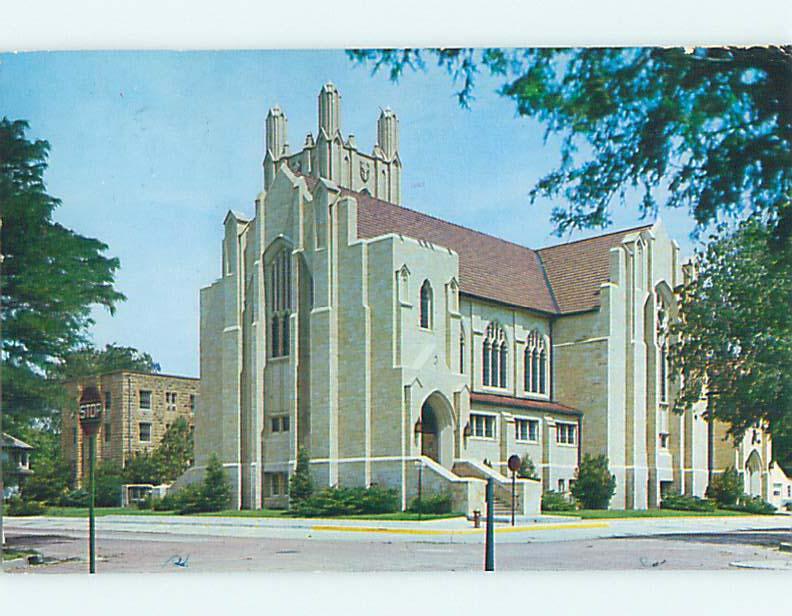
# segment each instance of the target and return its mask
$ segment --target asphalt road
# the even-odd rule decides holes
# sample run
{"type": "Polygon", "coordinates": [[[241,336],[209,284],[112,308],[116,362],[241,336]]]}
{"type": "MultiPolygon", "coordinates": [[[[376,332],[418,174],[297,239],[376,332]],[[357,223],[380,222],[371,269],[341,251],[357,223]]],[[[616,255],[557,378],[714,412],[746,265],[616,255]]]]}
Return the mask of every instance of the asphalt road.
{"type": "MultiPolygon", "coordinates": [[[[411,534],[416,525],[392,525],[376,529],[350,524],[354,531],[317,526],[304,527],[288,522],[260,526],[240,519],[223,526],[209,523],[188,525],[141,517],[133,522],[99,518],[97,534],[97,572],[159,572],[304,571],[475,571],[483,569],[483,535],[459,529],[459,534],[411,534]]],[[[514,532],[504,529],[496,535],[496,569],[503,571],[547,570],[714,570],[734,568],[734,562],[792,571],[792,553],[778,551],[779,542],[792,542],[790,519],[773,517],[747,520],[648,520],[612,521],[598,525],[574,524],[567,529],[552,527],[514,532]]],[[[87,521],[83,519],[6,519],[6,541],[11,548],[36,550],[46,558],[45,564],[31,566],[19,561],[5,565],[6,571],[38,573],[85,572],[87,568],[87,521]]],[[[454,526],[450,523],[435,525],[435,530],[454,526]]]]}

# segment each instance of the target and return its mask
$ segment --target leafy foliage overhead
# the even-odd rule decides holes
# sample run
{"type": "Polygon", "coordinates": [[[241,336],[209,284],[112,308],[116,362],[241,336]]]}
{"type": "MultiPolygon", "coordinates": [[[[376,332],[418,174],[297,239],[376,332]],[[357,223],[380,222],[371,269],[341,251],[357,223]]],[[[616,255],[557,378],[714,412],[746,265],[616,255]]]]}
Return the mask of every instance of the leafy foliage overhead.
{"type": "Polygon", "coordinates": [[[767,245],[771,230],[756,216],[741,223],[736,230],[721,229],[697,255],[694,276],[680,290],[680,320],[670,328],[676,341],[672,343],[669,359],[681,378],[681,390],[676,402],[677,410],[689,409],[709,391],[714,396],[715,416],[728,423],[732,434],[739,437],[756,423],[764,425],[774,437],[776,457],[784,463],[792,461],[789,447],[792,430],[792,267],[792,244],[788,239],[781,250],[769,251],[767,245]]]}
{"type": "Polygon", "coordinates": [[[47,193],[43,176],[47,166],[49,144],[42,140],[29,141],[26,137],[27,122],[3,118],[0,122],[0,204],[2,256],[2,341],[3,363],[2,385],[3,405],[5,415],[17,421],[24,416],[40,416],[46,413],[51,388],[43,377],[70,352],[87,343],[87,327],[93,323],[90,314],[92,305],[103,306],[113,312],[116,303],[125,298],[113,288],[114,276],[120,261],[104,256],[107,246],[98,240],[84,237],[54,221],[52,214],[61,201],[47,193]]]}
{"type": "Polygon", "coordinates": [[[102,374],[119,370],[133,370],[143,372],[159,372],[161,368],[148,353],[142,352],[134,348],[121,346],[114,343],[105,345],[104,349],[98,349],[92,346],[84,346],[65,355],[62,363],[55,372],[63,379],[72,379],[86,376],[102,374]]]}
{"type": "Polygon", "coordinates": [[[792,47],[758,47],[750,48],[661,48],[511,49],[397,49],[349,51],[350,57],[377,70],[388,69],[391,80],[398,80],[406,69],[423,69],[430,57],[460,86],[457,95],[463,108],[471,105],[477,76],[482,69],[503,81],[498,93],[513,100],[520,115],[533,117],[546,124],[547,133],[562,136],[560,167],[541,178],[530,194],[533,201],[539,196],[564,199],[565,204],[554,208],[552,218],[559,236],[566,230],[608,226],[611,220],[610,209],[615,199],[624,202],[636,191],[641,195],[639,207],[644,215],[655,213],[662,193],[667,207],[688,208],[701,228],[726,216],[760,212],[769,220],[776,240],[788,238],[792,232],[792,47]]]}

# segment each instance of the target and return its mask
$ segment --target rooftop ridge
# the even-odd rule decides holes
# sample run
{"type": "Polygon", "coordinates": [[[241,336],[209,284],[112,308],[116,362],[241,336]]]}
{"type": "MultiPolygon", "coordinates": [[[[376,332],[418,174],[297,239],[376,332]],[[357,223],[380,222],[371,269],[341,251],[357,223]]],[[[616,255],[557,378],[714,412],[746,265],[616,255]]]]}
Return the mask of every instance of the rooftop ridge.
{"type": "MultiPolygon", "coordinates": [[[[525,245],[478,230],[447,219],[399,204],[389,201],[358,191],[356,191],[346,188],[339,187],[339,191],[343,194],[354,196],[358,195],[375,202],[379,202],[383,204],[401,209],[457,227],[466,231],[512,245],[536,254],[537,250],[525,245]]],[[[306,175],[298,171],[293,171],[295,175],[313,180],[315,186],[319,179],[306,175]]]]}
{"type": "Polygon", "coordinates": [[[570,245],[608,237],[615,235],[628,233],[642,229],[650,228],[656,223],[649,223],[651,224],[646,224],[619,230],[609,232],[594,236],[551,245],[540,248],[534,250],[538,252],[549,250],[560,247],[570,246],[570,245]]]}
{"type": "Polygon", "coordinates": [[[380,202],[384,204],[418,214],[425,217],[462,229],[468,232],[472,233],[514,246],[533,253],[538,251],[525,245],[478,230],[466,226],[446,219],[411,208],[362,193],[343,188],[339,190],[343,193],[348,193],[351,195],[361,195],[370,200],[380,202]]]}

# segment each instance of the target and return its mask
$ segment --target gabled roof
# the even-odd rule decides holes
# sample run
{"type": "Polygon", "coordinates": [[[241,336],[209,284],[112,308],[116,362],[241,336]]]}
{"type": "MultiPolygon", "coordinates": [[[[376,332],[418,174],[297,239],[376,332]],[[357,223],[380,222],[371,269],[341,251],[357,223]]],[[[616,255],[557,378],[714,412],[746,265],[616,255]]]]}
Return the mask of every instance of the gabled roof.
{"type": "Polygon", "coordinates": [[[372,197],[366,194],[356,193],[342,189],[341,192],[355,197],[358,202],[358,235],[362,238],[370,238],[389,233],[398,233],[415,239],[424,240],[454,250],[459,256],[459,285],[462,292],[469,295],[548,313],[555,313],[557,308],[547,284],[537,253],[529,248],[504,240],[425,214],[372,197]]]}
{"type": "Polygon", "coordinates": [[[8,449],[20,449],[33,450],[34,447],[14,437],[7,433],[2,433],[3,444],[3,448],[8,449]]]}
{"type": "MultiPolygon", "coordinates": [[[[401,234],[415,239],[428,241],[456,252],[459,256],[459,283],[461,292],[471,296],[556,315],[586,311],[599,308],[599,286],[609,279],[609,250],[620,244],[627,234],[652,227],[647,225],[537,250],[532,249],[380,199],[344,188],[339,188],[340,193],[355,198],[358,204],[357,229],[359,238],[368,239],[390,233],[401,234]]],[[[297,173],[303,177],[312,193],[318,182],[314,177],[297,173]]]]}
{"type": "Polygon", "coordinates": [[[626,235],[650,228],[652,224],[610,233],[603,235],[540,249],[538,253],[559,307],[559,312],[563,314],[587,311],[599,307],[600,285],[610,279],[610,250],[620,245],[626,235]]]}

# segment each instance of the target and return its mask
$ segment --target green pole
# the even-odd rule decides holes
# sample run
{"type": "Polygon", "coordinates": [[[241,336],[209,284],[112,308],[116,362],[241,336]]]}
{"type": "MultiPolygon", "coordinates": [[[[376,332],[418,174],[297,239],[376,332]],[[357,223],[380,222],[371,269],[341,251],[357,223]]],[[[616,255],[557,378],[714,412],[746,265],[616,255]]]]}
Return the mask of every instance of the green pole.
{"type": "Polygon", "coordinates": [[[486,492],[487,518],[486,523],[485,546],[485,571],[494,571],[494,479],[490,477],[487,479],[486,492]]]}
{"type": "Polygon", "coordinates": [[[96,571],[95,562],[95,516],[94,512],[95,500],[95,479],[94,475],[95,459],[95,434],[89,435],[89,488],[90,492],[89,509],[89,573],[93,575],[96,571]]]}

